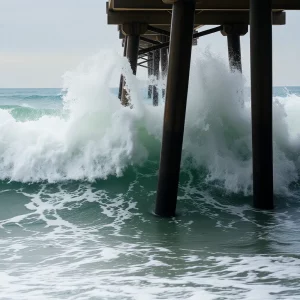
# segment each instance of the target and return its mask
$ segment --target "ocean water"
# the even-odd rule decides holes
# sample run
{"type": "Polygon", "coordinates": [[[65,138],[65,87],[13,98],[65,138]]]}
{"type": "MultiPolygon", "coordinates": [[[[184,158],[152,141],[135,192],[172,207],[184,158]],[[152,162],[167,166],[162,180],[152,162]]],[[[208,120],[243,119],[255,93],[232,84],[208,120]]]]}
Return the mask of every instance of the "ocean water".
{"type": "MultiPolygon", "coordinates": [[[[230,73],[225,61],[209,53],[198,53],[194,49],[191,72],[178,202],[178,217],[170,219],[160,219],[151,214],[155,199],[164,106],[164,99],[160,99],[160,105],[154,108],[144,94],[148,83],[131,76],[128,63],[121,57],[108,53],[93,57],[84,62],[76,69],[64,74],[64,89],[0,89],[0,299],[191,299],[215,300],[236,299],[300,299],[300,192],[299,181],[300,159],[300,87],[274,87],[274,160],[275,210],[271,212],[259,211],[252,208],[251,132],[249,83],[238,73],[230,73]],[[132,109],[122,107],[117,97],[117,90],[109,87],[113,76],[122,71],[126,76],[132,104],[132,109]]],[[[155,82],[151,77],[151,82],[163,89],[164,81],[155,82]]]]}

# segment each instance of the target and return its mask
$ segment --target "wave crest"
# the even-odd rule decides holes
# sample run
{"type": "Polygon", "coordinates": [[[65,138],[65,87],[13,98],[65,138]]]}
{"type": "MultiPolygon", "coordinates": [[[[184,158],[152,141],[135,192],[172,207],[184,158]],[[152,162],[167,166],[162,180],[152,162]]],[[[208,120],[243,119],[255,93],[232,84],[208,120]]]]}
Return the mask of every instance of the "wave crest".
{"type": "MultiPolygon", "coordinates": [[[[39,119],[19,122],[10,111],[0,110],[0,179],[27,182],[43,181],[84,180],[106,179],[109,175],[120,176],[128,166],[142,164],[154,153],[158,164],[164,107],[162,98],[158,107],[152,107],[144,98],[142,88],[146,88],[147,82],[140,81],[131,74],[128,62],[122,57],[111,54],[101,54],[90,59],[79,66],[76,70],[66,73],[64,78],[66,94],[63,99],[64,106],[61,115],[43,115],[39,119]],[[133,105],[133,109],[121,107],[118,97],[111,93],[109,86],[111,77],[124,72],[133,105]]],[[[244,79],[239,73],[231,73],[223,61],[208,52],[200,53],[194,52],[191,71],[183,151],[183,167],[196,169],[207,172],[206,182],[220,184],[228,191],[238,193],[250,194],[252,189],[251,133],[250,102],[244,79]]],[[[300,112],[300,97],[289,94],[286,98],[274,98],[274,143],[275,191],[279,193],[288,193],[290,184],[298,181],[299,161],[298,123],[296,115],[300,112]]],[[[165,85],[160,81],[159,86],[165,85]]]]}

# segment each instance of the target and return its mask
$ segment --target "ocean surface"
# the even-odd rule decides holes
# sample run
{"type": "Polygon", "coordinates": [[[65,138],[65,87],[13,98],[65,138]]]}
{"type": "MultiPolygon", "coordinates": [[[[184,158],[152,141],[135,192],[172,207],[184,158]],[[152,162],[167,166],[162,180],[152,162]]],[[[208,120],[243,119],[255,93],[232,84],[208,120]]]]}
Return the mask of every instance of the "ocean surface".
{"type": "MultiPolygon", "coordinates": [[[[220,58],[206,53],[193,56],[186,122],[178,203],[178,217],[170,219],[160,219],[151,214],[155,200],[164,108],[164,99],[160,99],[159,107],[153,107],[145,94],[148,82],[138,80],[130,74],[128,63],[122,58],[111,54],[95,56],[64,75],[64,89],[0,89],[0,299],[50,299],[117,299],[124,300],[177,299],[204,300],[251,299],[300,299],[300,116],[300,87],[274,87],[274,162],[275,210],[271,212],[259,211],[252,208],[252,179],[250,103],[249,83],[238,73],[230,73],[227,63],[220,58]],[[120,105],[116,89],[109,88],[112,77],[122,72],[126,75],[133,108],[125,108],[120,105]]],[[[151,82],[163,88],[165,81],[151,82]]]]}

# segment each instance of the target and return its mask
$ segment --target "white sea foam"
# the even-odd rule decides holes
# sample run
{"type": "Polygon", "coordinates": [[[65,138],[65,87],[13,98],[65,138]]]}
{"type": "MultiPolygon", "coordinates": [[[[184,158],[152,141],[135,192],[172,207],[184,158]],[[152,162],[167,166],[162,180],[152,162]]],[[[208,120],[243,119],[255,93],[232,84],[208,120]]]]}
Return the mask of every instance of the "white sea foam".
{"type": "MultiPolygon", "coordinates": [[[[237,207],[232,204],[223,204],[207,196],[196,200],[199,191],[192,192],[186,206],[193,199],[193,205],[185,218],[170,220],[161,219],[142,214],[137,205],[142,205],[145,200],[135,198],[140,182],[134,180],[125,192],[114,193],[109,190],[96,189],[90,183],[79,183],[71,187],[60,184],[52,185],[44,184],[38,187],[35,192],[28,186],[16,191],[27,198],[27,213],[0,221],[0,233],[5,235],[0,241],[0,298],[7,299],[128,299],[132,300],[153,299],[221,299],[227,300],[238,299],[248,300],[271,299],[296,299],[300,286],[298,277],[300,262],[298,255],[284,254],[259,255],[254,253],[247,255],[247,251],[233,247],[250,243],[266,243],[270,249],[274,248],[274,243],[282,241],[287,231],[293,230],[293,237],[299,236],[299,224],[293,227],[288,213],[277,213],[271,216],[274,220],[268,225],[262,226],[250,216],[253,211],[249,206],[237,207]],[[214,221],[208,227],[205,219],[214,221]],[[254,238],[244,239],[254,233],[254,238]]],[[[5,201],[3,194],[11,192],[7,190],[1,194],[1,201],[5,201]]],[[[253,248],[260,252],[260,245],[253,248]]],[[[294,241],[292,249],[296,249],[294,241]]]]}
{"type": "MultiPolygon", "coordinates": [[[[149,153],[138,130],[143,128],[151,135],[160,140],[162,131],[163,103],[158,107],[153,107],[144,101],[141,89],[144,85],[131,74],[129,65],[125,59],[112,54],[103,53],[86,61],[75,70],[65,75],[65,88],[68,92],[64,98],[64,108],[61,116],[44,116],[34,121],[19,122],[7,110],[0,110],[0,178],[14,181],[33,182],[44,180],[51,182],[66,180],[85,180],[106,179],[108,175],[121,176],[128,166],[144,163],[149,153]],[[125,74],[130,92],[133,109],[122,107],[117,97],[110,92],[109,85],[112,76],[116,70],[125,74]]],[[[239,73],[231,73],[221,59],[212,55],[208,52],[195,53],[192,63],[184,142],[183,161],[184,166],[192,159],[195,168],[204,167],[208,171],[207,182],[217,182],[222,184],[227,191],[249,194],[252,188],[251,135],[249,99],[243,99],[244,80],[239,73]]],[[[274,143],[275,191],[279,193],[288,193],[289,184],[298,180],[300,143],[298,138],[299,126],[300,98],[294,95],[290,95],[284,99],[274,98],[274,143]]]]}
{"type": "MultiPolygon", "coordinates": [[[[145,213],[153,201],[153,190],[143,185],[143,180],[150,181],[157,177],[155,170],[141,172],[141,168],[135,168],[130,182],[107,189],[103,180],[95,184],[81,180],[93,181],[97,178],[104,179],[110,175],[121,176],[125,169],[145,162],[153,150],[150,135],[160,141],[164,106],[162,100],[159,107],[153,107],[144,101],[141,89],[145,85],[132,75],[125,59],[112,54],[100,55],[92,58],[65,75],[65,87],[68,91],[64,99],[64,109],[61,116],[44,116],[38,120],[21,122],[15,119],[9,111],[0,110],[0,178],[26,182],[47,181],[60,183],[54,184],[21,185],[12,191],[9,184],[0,192],[3,215],[9,215],[11,208],[6,206],[17,197],[20,202],[14,203],[12,215],[0,219],[0,299],[67,299],[71,300],[110,299],[150,300],[155,299],[225,300],[298,299],[300,286],[299,277],[300,260],[297,254],[299,247],[299,212],[292,207],[272,213],[255,211],[247,204],[239,204],[212,196],[209,191],[202,189],[203,185],[225,187],[225,191],[251,193],[251,136],[249,98],[243,101],[244,78],[238,73],[231,74],[222,60],[206,53],[195,53],[192,65],[184,143],[183,162],[186,177],[180,187],[180,199],[186,209],[178,219],[162,220],[145,213]],[[123,108],[116,97],[110,93],[108,86],[114,70],[121,72],[122,68],[127,77],[133,108],[123,108]],[[194,179],[194,169],[207,169],[206,181],[194,179]],[[61,181],[76,179],[81,181],[68,183],[61,181]]],[[[288,193],[288,184],[298,180],[299,120],[300,98],[289,94],[286,98],[274,98],[274,137],[275,187],[277,193],[288,193]]]]}

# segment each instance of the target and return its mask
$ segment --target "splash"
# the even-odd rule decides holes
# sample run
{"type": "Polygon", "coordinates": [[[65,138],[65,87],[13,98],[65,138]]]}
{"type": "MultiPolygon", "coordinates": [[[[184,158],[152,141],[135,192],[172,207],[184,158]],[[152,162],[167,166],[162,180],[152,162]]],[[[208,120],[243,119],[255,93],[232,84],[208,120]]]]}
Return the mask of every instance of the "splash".
{"type": "MultiPolygon", "coordinates": [[[[0,109],[0,179],[24,182],[82,180],[93,181],[97,179],[106,179],[110,176],[122,176],[125,170],[132,166],[141,166],[149,159],[154,151],[157,162],[160,147],[164,102],[161,98],[160,105],[154,108],[145,100],[143,90],[148,82],[138,80],[131,74],[129,64],[123,57],[109,53],[102,53],[81,64],[76,70],[66,73],[64,77],[64,87],[65,91],[62,110],[54,115],[45,114],[37,119],[20,121],[11,111],[0,109]],[[111,91],[109,86],[113,76],[122,72],[127,77],[126,81],[133,109],[122,107],[118,98],[111,91]]],[[[219,58],[208,52],[194,51],[192,61],[182,161],[183,170],[195,169],[204,173],[205,183],[221,186],[228,192],[251,194],[252,186],[250,100],[248,96],[244,78],[238,73],[229,72],[228,66],[219,58]]],[[[274,98],[274,144],[275,192],[287,194],[291,183],[298,181],[299,162],[298,121],[297,114],[300,110],[300,98],[294,94],[283,98],[274,98]]],[[[157,82],[159,87],[164,86],[165,82],[157,82]]]]}

